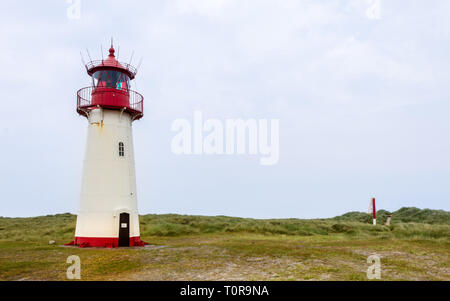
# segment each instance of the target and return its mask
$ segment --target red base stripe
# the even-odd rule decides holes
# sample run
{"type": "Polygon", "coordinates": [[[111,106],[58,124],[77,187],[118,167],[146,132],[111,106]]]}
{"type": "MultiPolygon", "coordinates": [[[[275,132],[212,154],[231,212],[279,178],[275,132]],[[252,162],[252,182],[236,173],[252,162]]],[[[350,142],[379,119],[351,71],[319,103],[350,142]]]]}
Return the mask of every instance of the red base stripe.
{"type": "MultiPolygon", "coordinates": [[[[119,246],[119,238],[91,237],[75,237],[75,240],[65,245],[77,245],[82,248],[85,247],[91,247],[110,248],[114,248],[119,246]]],[[[137,237],[131,237],[129,242],[129,246],[145,246],[147,243],[141,240],[139,236],[137,237]]]]}

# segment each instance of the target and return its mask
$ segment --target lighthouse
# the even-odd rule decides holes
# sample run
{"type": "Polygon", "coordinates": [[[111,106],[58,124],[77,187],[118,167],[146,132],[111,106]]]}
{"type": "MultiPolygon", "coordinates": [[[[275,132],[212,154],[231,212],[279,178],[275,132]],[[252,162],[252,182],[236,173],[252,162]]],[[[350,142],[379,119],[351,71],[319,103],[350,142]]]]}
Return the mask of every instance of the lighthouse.
{"type": "Polygon", "coordinates": [[[69,244],[81,247],[115,247],[142,246],[147,244],[140,239],[139,221],[137,202],[134,150],[133,145],[132,126],[133,122],[143,117],[143,96],[131,89],[130,83],[136,77],[137,69],[129,64],[119,62],[115,56],[115,50],[111,42],[109,53],[106,59],[91,61],[85,64],[86,70],[92,81],[91,86],[80,89],[77,93],[77,113],[86,118],[88,123],[86,148],[83,169],[79,209],[76,222],[75,239],[69,244]]]}

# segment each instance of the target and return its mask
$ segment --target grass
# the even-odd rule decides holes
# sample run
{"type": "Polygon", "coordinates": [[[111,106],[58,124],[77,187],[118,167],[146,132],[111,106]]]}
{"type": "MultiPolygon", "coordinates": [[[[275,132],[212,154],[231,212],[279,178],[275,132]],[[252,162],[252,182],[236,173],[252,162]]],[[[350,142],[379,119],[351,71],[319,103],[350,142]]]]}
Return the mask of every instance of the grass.
{"type": "MultiPolygon", "coordinates": [[[[415,208],[404,208],[392,213],[392,226],[371,225],[369,214],[354,212],[330,219],[303,220],[295,219],[276,219],[260,220],[219,216],[214,217],[179,215],[145,215],[140,217],[141,237],[146,241],[161,248],[84,249],[63,247],[61,245],[73,239],[76,217],[70,213],[29,218],[0,218],[0,280],[66,280],[67,256],[79,255],[82,263],[82,280],[367,280],[367,256],[377,253],[381,258],[383,280],[450,280],[450,222],[449,213],[444,211],[422,210],[415,208]],[[49,240],[56,240],[56,245],[48,245],[49,240]]],[[[387,213],[380,209],[378,213],[381,221],[387,213]]]]}

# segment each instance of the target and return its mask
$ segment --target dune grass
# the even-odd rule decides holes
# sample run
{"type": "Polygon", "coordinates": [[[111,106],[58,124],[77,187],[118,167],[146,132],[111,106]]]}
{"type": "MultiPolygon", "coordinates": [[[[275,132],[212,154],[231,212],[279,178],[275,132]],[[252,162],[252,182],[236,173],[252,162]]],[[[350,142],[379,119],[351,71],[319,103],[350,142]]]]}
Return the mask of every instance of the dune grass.
{"type": "MultiPolygon", "coordinates": [[[[250,233],[268,235],[293,235],[300,236],[323,235],[346,234],[352,239],[373,237],[384,238],[439,239],[447,240],[450,236],[450,223],[438,223],[395,222],[390,226],[380,225],[374,228],[369,221],[361,223],[363,213],[352,213],[331,219],[315,219],[311,220],[291,219],[265,219],[267,220],[218,216],[196,216],[171,214],[157,215],[152,214],[140,216],[140,222],[141,236],[161,236],[166,237],[218,233],[250,233]]],[[[75,229],[76,216],[67,213],[40,217],[24,218],[0,218],[0,241],[41,241],[58,240],[59,242],[70,241],[73,237],[75,229]]]]}
{"type": "MultiPolygon", "coordinates": [[[[210,217],[168,214],[164,215],[140,215],[141,237],[146,241],[161,248],[80,249],[60,246],[74,238],[76,217],[70,213],[28,218],[0,218],[0,280],[66,280],[65,271],[69,265],[65,261],[68,255],[79,255],[83,264],[82,280],[366,280],[367,256],[375,253],[381,255],[383,267],[383,280],[450,280],[450,225],[447,212],[423,211],[413,208],[404,208],[392,213],[393,223],[389,226],[370,224],[370,216],[363,213],[349,213],[336,218],[307,220],[293,219],[272,219],[262,220],[221,216],[210,217]],[[56,240],[56,245],[48,245],[49,240],[56,240]]],[[[381,219],[384,212],[380,210],[381,219]]]]}

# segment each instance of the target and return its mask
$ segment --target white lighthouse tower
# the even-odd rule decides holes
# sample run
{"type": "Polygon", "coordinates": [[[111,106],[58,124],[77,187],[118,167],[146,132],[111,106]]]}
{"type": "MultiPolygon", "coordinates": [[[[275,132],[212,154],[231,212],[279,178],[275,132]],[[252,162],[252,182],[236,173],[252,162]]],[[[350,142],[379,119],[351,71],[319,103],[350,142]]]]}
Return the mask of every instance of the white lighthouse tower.
{"type": "Polygon", "coordinates": [[[132,122],[143,117],[143,96],[130,89],[130,83],[135,77],[137,69],[128,64],[118,62],[115,57],[115,51],[112,44],[108,56],[105,60],[93,61],[86,64],[87,73],[92,77],[92,86],[80,89],[77,93],[77,112],[81,115],[86,117],[88,122],[88,134],[83,171],[79,210],[76,224],[75,239],[70,244],[82,247],[101,247],[142,246],[146,244],[140,238],[137,202],[134,152],[133,147],[132,122]]]}

